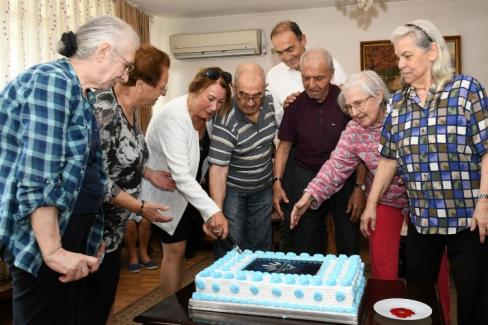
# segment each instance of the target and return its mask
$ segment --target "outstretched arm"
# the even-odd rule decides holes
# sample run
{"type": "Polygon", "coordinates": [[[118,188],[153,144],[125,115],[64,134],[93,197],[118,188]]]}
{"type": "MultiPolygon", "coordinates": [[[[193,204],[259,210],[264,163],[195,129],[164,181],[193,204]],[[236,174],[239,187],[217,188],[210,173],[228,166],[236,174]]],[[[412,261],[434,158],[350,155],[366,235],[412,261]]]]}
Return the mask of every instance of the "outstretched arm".
{"type": "Polygon", "coordinates": [[[368,196],[366,207],[361,217],[361,223],[360,228],[362,233],[367,238],[370,234],[368,229],[375,230],[376,224],[376,208],[379,200],[382,195],[388,188],[397,170],[397,161],[392,159],[388,159],[381,157],[379,161],[377,169],[372,186],[368,196]]]}

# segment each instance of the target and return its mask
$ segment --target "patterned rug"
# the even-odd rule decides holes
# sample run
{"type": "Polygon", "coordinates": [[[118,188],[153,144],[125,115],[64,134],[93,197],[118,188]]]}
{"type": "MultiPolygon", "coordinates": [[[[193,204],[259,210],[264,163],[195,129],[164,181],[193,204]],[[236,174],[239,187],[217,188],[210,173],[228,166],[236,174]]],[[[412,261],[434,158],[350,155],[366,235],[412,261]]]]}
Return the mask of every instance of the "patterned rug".
{"type": "MultiPolygon", "coordinates": [[[[133,318],[146,310],[165,298],[160,287],[157,287],[144,296],[125,307],[116,313],[113,320],[115,325],[132,325],[138,323],[132,322],[133,318]]],[[[193,281],[194,281],[195,275],[213,262],[213,255],[204,256],[186,271],[183,277],[182,288],[193,281]]]]}

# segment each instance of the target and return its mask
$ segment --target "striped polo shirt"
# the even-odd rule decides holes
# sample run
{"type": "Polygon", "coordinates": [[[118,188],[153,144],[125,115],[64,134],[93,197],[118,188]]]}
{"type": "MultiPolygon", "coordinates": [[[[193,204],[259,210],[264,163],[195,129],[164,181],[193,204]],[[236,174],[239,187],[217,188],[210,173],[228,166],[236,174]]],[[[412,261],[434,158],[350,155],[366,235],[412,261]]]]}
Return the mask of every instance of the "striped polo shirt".
{"type": "Polygon", "coordinates": [[[220,166],[229,166],[227,181],[227,186],[237,191],[250,192],[256,192],[271,185],[272,175],[272,155],[274,147],[273,142],[277,129],[272,96],[266,95],[263,101],[257,124],[251,122],[239,109],[235,98],[232,99],[232,109],[223,117],[215,116],[213,126],[209,157],[209,163],[220,166]]]}

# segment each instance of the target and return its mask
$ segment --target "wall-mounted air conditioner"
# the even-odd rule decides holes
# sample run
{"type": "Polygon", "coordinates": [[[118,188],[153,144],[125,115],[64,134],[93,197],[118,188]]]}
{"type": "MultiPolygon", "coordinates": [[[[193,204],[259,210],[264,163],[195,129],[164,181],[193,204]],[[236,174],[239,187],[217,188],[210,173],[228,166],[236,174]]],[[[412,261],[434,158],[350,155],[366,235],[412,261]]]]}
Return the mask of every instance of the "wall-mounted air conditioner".
{"type": "Polygon", "coordinates": [[[204,58],[209,57],[235,56],[248,55],[258,55],[265,52],[264,41],[264,37],[260,29],[253,29],[249,30],[243,30],[222,32],[183,34],[170,35],[170,43],[171,51],[176,59],[204,58]]]}

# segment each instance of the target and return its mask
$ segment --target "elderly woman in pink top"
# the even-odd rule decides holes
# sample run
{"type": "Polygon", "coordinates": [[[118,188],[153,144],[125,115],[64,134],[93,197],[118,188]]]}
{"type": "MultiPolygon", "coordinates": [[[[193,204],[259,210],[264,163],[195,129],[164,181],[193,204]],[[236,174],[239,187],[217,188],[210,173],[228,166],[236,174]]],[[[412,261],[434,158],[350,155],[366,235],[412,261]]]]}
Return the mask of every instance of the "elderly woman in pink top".
{"type": "MultiPolygon", "coordinates": [[[[344,112],[353,118],[348,124],[330,158],[321,168],[318,174],[308,185],[301,199],[295,204],[291,216],[291,228],[295,227],[303,214],[309,207],[316,208],[335,193],[341,189],[347,179],[355,170],[359,163],[364,162],[368,170],[366,185],[368,192],[371,185],[380,158],[378,149],[380,134],[385,114],[386,103],[390,95],[384,83],[376,73],[369,70],[365,70],[349,77],[343,85],[338,100],[340,106],[344,112]]],[[[399,176],[395,176],[390,186],[381,198],[377,208],[377,219],[366,227],[362,224],[361,230],[365,236],[369,237],[372,277],[382,279],[398,279],[398,258],[400,234],[404,218],[402,211],[408,203],[404,188],[399,176]]]]}

